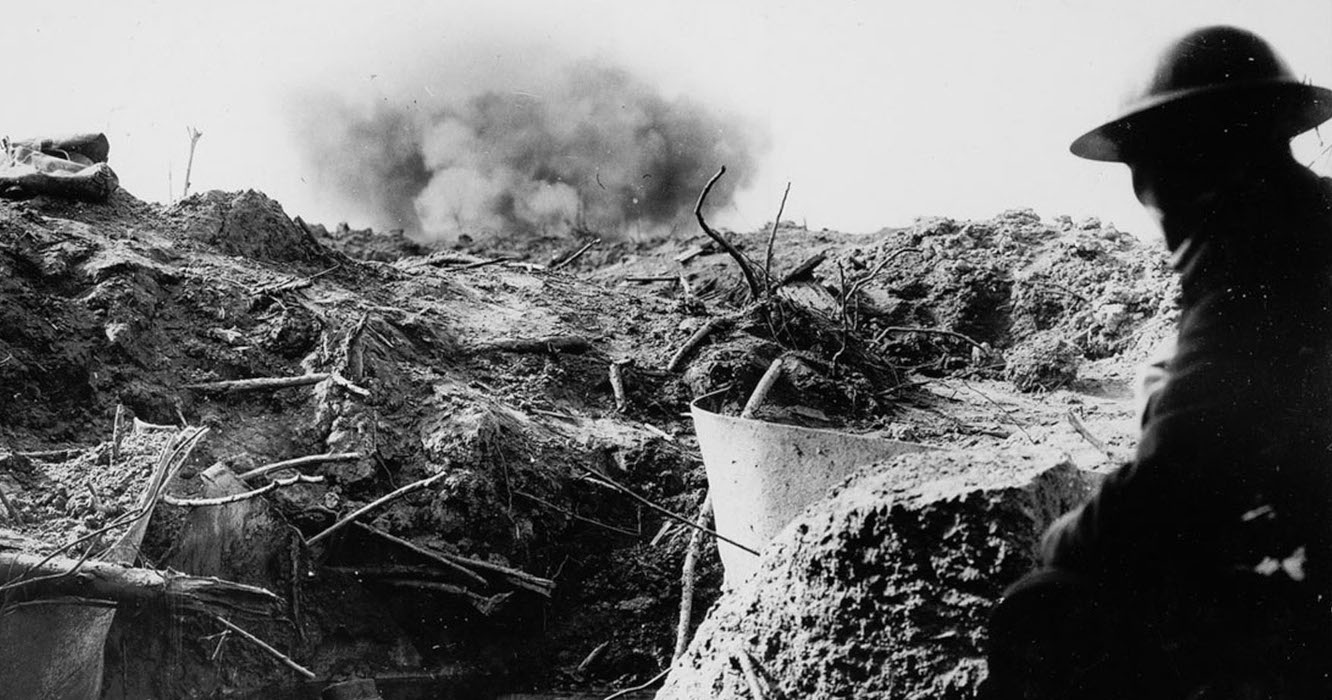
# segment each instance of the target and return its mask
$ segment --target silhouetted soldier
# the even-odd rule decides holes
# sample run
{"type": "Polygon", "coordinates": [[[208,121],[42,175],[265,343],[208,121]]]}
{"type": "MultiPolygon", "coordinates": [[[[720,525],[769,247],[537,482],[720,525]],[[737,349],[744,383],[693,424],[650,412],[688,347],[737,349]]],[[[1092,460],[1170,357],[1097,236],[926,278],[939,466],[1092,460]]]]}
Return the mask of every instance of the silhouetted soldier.
{"type": "Polygon", "coordinates": [[[1012,587],[992,618],[989,693],[996,698],[1332,698],[1332,597],[1332,241],[1332,182],[1317,177],[1291,156],[1289,139],[1332,117],[1332,91],[1301,83],[1265,41],[1242,29],[1215,26],[1190,33],[1167,47],[1150,81],[1119,117],[1075,140],[1071,150],[1081,158],[1127,163],[1138,199],[1158,218],[1183,286],[1175,355],[1165,363],[1165,379],[1150,395],[1135,459],[1106,478],[1093,498],[1052,525],[1042,544],[1043,568],[1012,587]]]}

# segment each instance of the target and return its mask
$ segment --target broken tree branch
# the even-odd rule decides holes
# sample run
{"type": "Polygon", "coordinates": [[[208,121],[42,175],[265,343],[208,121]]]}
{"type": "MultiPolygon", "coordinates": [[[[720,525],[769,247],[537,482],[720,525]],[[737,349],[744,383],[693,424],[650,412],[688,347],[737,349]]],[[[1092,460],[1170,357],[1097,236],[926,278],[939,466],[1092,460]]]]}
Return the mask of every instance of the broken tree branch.
{"type": "Polygon", "coordinates": [[[309,680],[313,680],[317,678],[316,674],[296,662],[289,657],[263,641],[254,635],[216,614],[211,614],[211,617],[229,629],[261,649],[271,656],[309,680]]]}
{"type": "Polygon", "coordinates": [[[721,246],[736,262],[739,266],[754,300],[760,300],[762,290],[748,261],[740,251],[728,240],[718,232],[709,227],[702,213],[702,208],[708,195],[715,184],[727,170],[723,165],[718,171],[708,182],[701,193],[695,207],[694,212],[697,221],[704,232],[721,246]]]}
{"type": "Polygon", "coordinates": [[[473,570],[487,571],[502,576],[514,586],[530,590],[549,598],[555,584],[551,580],[535,576],[522,571],[483,561],[423,548],[367,524],[357,522],[355,526],[363,531],[417,552],[439,563],[455,566],[475,578],[483,585],[489,583],[478,576],[473,570]]]}
{"type": "Polygon", "coordinates": [[[692,622],[694,591],[696,580],[695,572],[698,558],[701,552],[703,529],[707,528],[712,516],[712,498],[710,492],[706,495],[695,521],[697,527],[693,531],[687,546],[681,574],[682,589],[673,659],[678,659],[685,653],[689,641],[692,622]]]}
{"type": "Polygon", "coordinates": [[[355,524],[362,531],[408,550],[472,582],[483,586],[488,585],[487,580],[471,569],[454,561],[448,556],[417,545],[411,542],[369,525],[362,523],[355,524]]]}
{"type": "Polygon", "coordinates": [[[307,545],[312,545],[346,526],[365,514],[382,506],[412,491],[426,487],[447,476],[449,472],[444,471],[399,488],[345,516],[328,528],[307,540],[307,545]]]}
{"type": "Polygon", "coordinates": [[[317,384],[330,378],[330,373],[310,373],[304,375],[289,377],[262,377],[247,379],[188,384],[184,388],[203,392],[236,393],[251,391],[272,390],[317,384]]]}
{"type": "Polygon", "coordinates": [[[309,476],[302,474],[298,474],[286,479],[278,478],[261,487],[248,491],[219,497],[192,499],[185,499],[164,495],[162,500],[167,504],[180,507],[204,507],[225,505],[250,499],[282,487],[292,486],[298,483],[321,483],[325,480],[323,476],[309,476]]]}
{"type": "Polygon", "coordinates": [[[349,453],[333,453],[307,456],[280,461],[258,467],[238,475],[238,479],[245,480],[284,469],[295,468],[317,464],[356,461],[364,458],[366,454],[357,452],[349,453]]]}
{"type": "Polygon", "coordinates": [[[772,270],[774,247],[777,234],[781,219],[790,189],[791,183],[788,181],[767,243],[764,271],[764,280],[767,287],[767,291],[770,295],[777,288],[772,285],[772,270]]]}
{"type": "Polygon", "coordinates": [[[828,258],[826,252],[820,252],[807,259],[786,275],[778,282],[777,288],[781,288],[801,279],[810,274],[828,258]]]}
{"type": "Polygon", "coordinates": [[[289,377],[268,377],[189,384],[183,387],[187,389],[209,393],[237,393],[250,391],[273,390],[310,385],[332,379],[335,383],[353,393],[363,396],[369,396],[369,391],[353,384],[335,372],[330,373],[309,373],[304,375],[289,377]]]}
{"type": "Polygon", "coordinates": [[[211,577],[194,577],[174,572],[132,567],[85,558],[52,557],[22,552],[4,551],[0,553],[0,577],[4,589],[21,591],[19,597],[44,598],[67,596],[113,601],[126,604],[158,604],[170,608],[204,612],[229,611],[254,616],[267,616],[279,613],[283,607],[281,598],[265,589],[211,577]]]}
{"type": "Polygon", "coordinates": [[[706,534],[721,540],[753,555],[759,556],[759,552],[709,528],[701,528],[692,520],[671,511],[643,497],[600,472],[588,466],[579,464],[580,468],[587,472],[594,478],[599,480],[636,501],[663,515],[679,522],[691,528],[702,530],[706,534]]]}
{"type": "Polygon", "coordinates": [[[551,271],[557,271],[567,266],[582,256],[593,247],[601,242],[599,238],[587,243],[570,256],[548,268],[551,271]]]}

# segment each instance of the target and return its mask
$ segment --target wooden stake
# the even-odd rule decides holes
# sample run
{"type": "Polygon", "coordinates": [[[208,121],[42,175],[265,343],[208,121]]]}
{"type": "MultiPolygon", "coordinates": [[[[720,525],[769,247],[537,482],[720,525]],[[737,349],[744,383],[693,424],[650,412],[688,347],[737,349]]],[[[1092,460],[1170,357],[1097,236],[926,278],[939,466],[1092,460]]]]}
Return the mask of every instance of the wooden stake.
{"type": "Polygon", "coordinates": [[[723,316],[712,318],[687,339],[685,343],[674,353],[667,366],[667,371],[675,371],[679,369],[685,358],[711,334],[729,322],[729,318],[723,316]]]}
{"type": "Polygon", "coordinates": [[[741,418],[752,419],[757,410],[765,401],[769,392],[782,375],[784,363],[784,355],[774,360],[759,381],[741,413],[741,418]]]}
{"type": "Polygon", "coordinates": [[[182,199],[188,196],[191,184],[191,174],[193,161],[198,140],[202,137],[202,132],[191,126],[187,126],[187,133],[190,139],[189,152],[183,192],[182,199]]]}

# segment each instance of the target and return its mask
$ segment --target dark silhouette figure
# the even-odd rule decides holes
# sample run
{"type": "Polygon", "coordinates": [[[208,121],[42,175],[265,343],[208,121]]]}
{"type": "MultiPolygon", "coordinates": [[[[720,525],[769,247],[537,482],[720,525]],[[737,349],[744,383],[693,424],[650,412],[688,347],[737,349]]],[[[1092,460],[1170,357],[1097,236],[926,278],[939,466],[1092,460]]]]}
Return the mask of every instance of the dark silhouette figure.
{"type": "Polygon", "coordinates": [[[1240,28],[1210,27],[1190,33],[1168,46],[1146,86],[1120,117],[1076,139],[1071,150],[1080,157],[1128,164],[1139,201],[1157,216],[1182,280],[1182,304],[1175,353],[1165,364],[1165,378],[1150,393],[1135,459],[1107,477],[1091,500],[1063,517],[1045,534],[1041,569],[1011,587],[991,619],[989,698],[1332,698],[1332,362],[1332,181],[1319,178],[1292,158],[1289,138],[1332,118],[1332,91],[1301,83],[1264,40],[1240,28]]]}

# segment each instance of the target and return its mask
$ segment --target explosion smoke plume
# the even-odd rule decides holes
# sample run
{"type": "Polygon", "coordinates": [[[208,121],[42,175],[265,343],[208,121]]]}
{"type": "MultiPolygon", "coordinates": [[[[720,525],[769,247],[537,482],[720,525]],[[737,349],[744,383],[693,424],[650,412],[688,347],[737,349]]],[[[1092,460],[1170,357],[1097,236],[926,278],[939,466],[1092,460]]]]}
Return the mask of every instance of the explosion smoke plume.
{"type": "Polygon", "coordinates": [[[736,121],[717,116],[689,98],[667,100],[648,85],[622,70],[581,62],[568,70],[541,95],[490,90],[453,103],[417,111],[383,105],[366,115],[331,97],[310,103],[301,128],[307,153],[322,184],[362,205],[376,227],[405,229],[428,238],[454,238],[459,235],[559,233],[578,226],[606,235],[667,229],[689,212],[701,186],[718,166],[726,163],[739,177],[718,186],[712,200],[724,206],[754,172],[754,153],[764,140],[736,121]]]}

